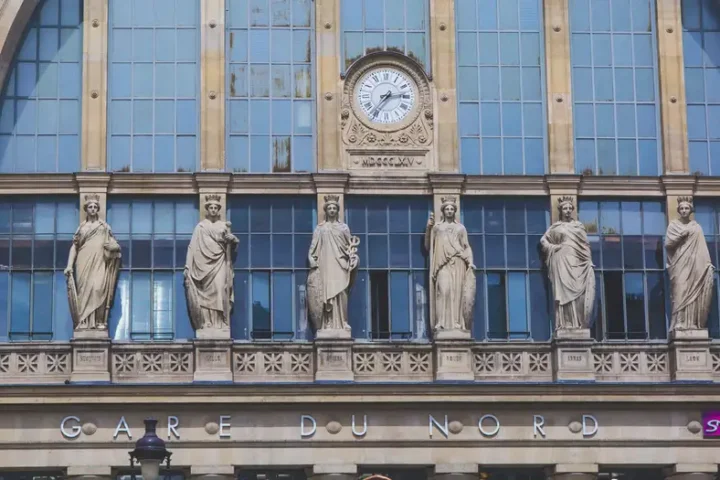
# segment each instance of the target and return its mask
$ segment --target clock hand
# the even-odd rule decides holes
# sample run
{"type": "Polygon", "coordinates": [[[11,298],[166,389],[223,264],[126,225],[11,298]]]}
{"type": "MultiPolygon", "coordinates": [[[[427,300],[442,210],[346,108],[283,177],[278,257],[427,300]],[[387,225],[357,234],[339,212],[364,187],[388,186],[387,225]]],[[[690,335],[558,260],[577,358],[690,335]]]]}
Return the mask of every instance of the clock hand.
{"type": "Polygon", "coordinates": [[[372,118],[376,117],[380,110],[380,109],[390,97],[392,93],[393,92],[389,91],[388,92],[380,97],[381,101],[379,103],[371,113],[372,118]]]}

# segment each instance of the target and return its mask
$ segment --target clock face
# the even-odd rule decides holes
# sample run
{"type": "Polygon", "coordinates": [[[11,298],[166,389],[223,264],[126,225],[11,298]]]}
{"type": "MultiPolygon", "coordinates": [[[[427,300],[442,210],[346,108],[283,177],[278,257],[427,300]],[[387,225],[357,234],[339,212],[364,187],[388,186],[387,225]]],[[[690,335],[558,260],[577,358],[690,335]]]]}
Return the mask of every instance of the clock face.
{"type": "Polygon", "coordinates": [[[364,113],[371,122],[381,124],[394,124],[402,121],[413,109],[416,103],[416,91],[413,81],[402,71],[392,68],[380,68],[368,72],[360,81],[356,89],[357,102],[364,113]]]}

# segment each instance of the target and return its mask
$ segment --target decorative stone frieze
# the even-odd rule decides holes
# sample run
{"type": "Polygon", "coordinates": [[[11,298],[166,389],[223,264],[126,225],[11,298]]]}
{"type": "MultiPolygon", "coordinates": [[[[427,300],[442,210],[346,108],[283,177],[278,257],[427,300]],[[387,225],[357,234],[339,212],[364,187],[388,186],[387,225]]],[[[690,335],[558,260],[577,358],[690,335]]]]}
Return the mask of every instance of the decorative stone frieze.
{"type": "Polygon", "coordinates": [[[112,361],[111,370],[113,381],[119,383],[154,383],[192,382],[194,367],[194,352],[193,345],[189,343],[157,344],[146,343],[113,344],[111,357],[112,361]]]}
{"type": "Polygon", "coordinates": [[[594,346],[592,350],[593,358],[593,365],[596,381],[621,382],[636,382],[640,381],[661,382],[670,381],[670,366],[668,345],[637,344],[631,345],[624,344],[615,346],[599,344],[594,346]]]}
{"type": "Polygon", "coordinates": [[[70,344],[39,344],[15,343],[0,346],[0,384],[31,383],[35,384],[40,383],[62,383],[70,379],[72,364],[72,353],[70,344]]]}
{"type": "Polygon", "coordinates": [[[546,344],[525,344],[521,345],[513,344],[503,345],[479,344],[472,347],[473,359],[473,373],[476,381],[552,381],[552,374],[551,355],[550,346],[546,344]]]}
{"type": "Polygon", "coordinates": [[[353,348],[353,369],[356,381],[380,382],[385,381],[408,381],[413,382],[432,381],[434,369],[433,348],[428,344],[413,345],[373,344],[355,344],[353,348]]]}
{"type": "Polygon", "coordinates": [[[255,383],[263,381],[272,382],[312,382],[314,369],[314,353],[312,344],[292,343],[279,344],[275,343],[250,343],[246,344],[234,344],[233,349],[233,375],[235,382],[244,383],[255,383]]]}

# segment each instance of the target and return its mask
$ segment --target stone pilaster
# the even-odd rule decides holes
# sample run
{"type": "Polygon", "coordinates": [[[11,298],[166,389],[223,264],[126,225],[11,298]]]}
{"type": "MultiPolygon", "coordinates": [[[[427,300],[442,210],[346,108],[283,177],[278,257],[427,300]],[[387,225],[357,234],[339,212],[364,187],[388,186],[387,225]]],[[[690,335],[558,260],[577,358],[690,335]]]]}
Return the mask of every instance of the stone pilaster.
{"type": "Polygon", "coordinates": [[[340,0],[315,0],[316,63],[317,81],[317,167],[318,171],[327,170],[339,170],[343,168],[340,147],[341,132],[340,125],[340,103],[342,99],[342,83],[339,75],[340,55],[340,0]]]}
{"type": "Polygon", "coordinates": [[[357,465],[351,464],[320,464],[314,466],[308,473],[308,480],[355,480],[358,478],[357,465]]]}
{"type": "Polygon", "coordinates": [[[204,0],[200,2],[201,8],[201,82],[200,99],[201,117],[200,133],[201,151],[200,170],[220,171],[225,170],[225,0],[204,0]]]}
{"type": "Polygon", "coordinates": [[[571,84],[570,33],[568,0],[545,0],[544,5],[547,90],[548,125],[549,159],[549,173],[574,173],[574,142],[571,84]]]}
{"type": "Polygon", "coordinates": [[[320,223],[324,221],[324,208],[326,195],[339,195],[340,210],[338,218],[341,222],[345,222],[345,213],[344,194],[347,188],[349,179],[349,173],[317,173],[312,176],[317,196],[317,222],[320,223]]]}
{"type": "Polygon", "coordinates": [[[664,170],[665,174],[680,174],[689,173],[689,162],[687,128],[687,118],[683,56],[681,0],[657,0],[656,4],[657,14],[657,33],[659,64],[659,85],[660,91],[664,170]]]}
{"type": "Polygon", "coordinates": [[[683,176],[663,176],[662,182],[666,197],[666,205],[667,223],[680,218],[677,209],[678,205],[677,200],[679,196],[693,196],[695,191],[697,181],[695,177],[683,176]]]}
{"type": "Polygon", "coordinates": [[[219,195],[222,208],[220,214],[221,221],[227,221],[227,197],[231,180],[231,174],[204,172],[197,172],[195,176],[199,197],[199,217],[200,221],[205,219],[206,211],[204,206],[206,201],[206,195],[219,195]]]}
{"type": "Polygon", "coordinates": [[[86,214],[84,210],[85,196],[91,194],[99,196],[100,205],[99,218],[106,221],[107,207],[107,194],[111,177],[110,174],[102,172],[80,172],[75,175],[75,180],[78,186],[79,196],[80,218],[80,223],[86,219],[86,214]]]}
{"type": "Polygon", "coordinates": [[[718,464],[677,464],[663,470],[665,480],[715,480],[718,472],[718,464]]]}
{"type": "Polygon", "coordinates": [[[446,172],[459,172],[456,77],[456,59],[455,0],[430,0],[430,31],[433,83],[435,90],[435,125],[435,144],[438,170],[446,172]]]}
{"type": "Polygon", "coordinates": [[[109,339],[107,330],[91,330],[87,331],[73,332],[74,337],[71,341],[73,360],[72,365],[71,382],[89,383],[96,382],[110,382],[111,378],[110,373],[110,349],[111,343],[109,339]]]}
{"type": "Polygon", "coordinates": [[[700,330],[676,331],[670,332],[670,365],[671,379],[675,381],[713,381],[713,370],[708,329],[700,330]]]}
{"type": "Polygon", "coordinates": [[[436,219],[441,218],[442,213],[440,210],[442,203],[442,198],[448,196],[453,196],[457,199],[458,215],[461,215],[461,196],[466,176],[461,174],[432,173],[428,175],[433,194],[433,209],[436,219]]]}
{"type": "Polygon", "coordinates": [[[431,478],[433,480],[479,480],[478,465],[476,464],[435,464],[434,472],[431,478]]]}
{"type": "Polygon", "coordinates": [[[435,376],[436,380],[445,381],[474,381],[472,349],[471,348],[474,342],[470,337],[470,333],[449,331],[435,339],[435,359],[436,369],[435,376]],[[446,338],[457,332],[458,336],[454,339],[446,338]]]}
{"type": "Polygon", "coordinates": [[[352,351],[353,339],[328,339],[318,339],[315,341],[316,359],[315,366],[316,364],[315,381],[354,381],[354,375],[352,361],[352,351]]]}
{"type": "Polygon", "coordinates": [[[552,343],[553,369],[553,378],[557,381],[595,381],[595,375],[592,352],[592,347],[594,340],[590,338],[590,331],[585,328],[580,330],[556,330],[552,343]]]}
{"type": "MultiPolygon", "coordinates": [[[[232,340],[229,339],[229,329],[228,331],[228,339],[215,339],[199,338],[193,341],[194,346],[195,366],[194,381],[199,382],[204,382],[208,381],[217,382],[230,382],[233,380],[232,361],[232,340]]],[[[198,330],[198,335],[203,330],[198,330]]],[[[215,331],[211,333],[219,333],[215,331]]]]}
{"type": "Polygon", "coordinates": [[[547,175],[546,181],[550,195],[550,200],[551,224],[559,221],[558,200],[561,197],[572,197],[576,212],[576,219],[578,210],[578,195],[580,188],[581,177],[577,175],[547,175]]]}
{"type": "Polygon", "coordinates": [[[598,465],[594,464],[559,464],[547,469],[546,474],[548,480],[598,480],[598,465]]]}
{"type": "Polygon", "coordinates": [[[87,171],[105,171],[107,167],[107,80],[108,54],[108,0],[85,0],[84,4],[83,33],[83,75],[82,98],[82,127],[81,140],[82,144],[81,169],[87,171]]]}

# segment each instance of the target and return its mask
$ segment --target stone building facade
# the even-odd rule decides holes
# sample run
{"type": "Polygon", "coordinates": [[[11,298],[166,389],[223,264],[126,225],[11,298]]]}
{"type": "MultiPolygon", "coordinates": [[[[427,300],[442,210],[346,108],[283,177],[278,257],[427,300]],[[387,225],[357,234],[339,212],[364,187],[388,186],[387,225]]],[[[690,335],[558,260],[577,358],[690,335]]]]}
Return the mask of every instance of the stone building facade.
{"type": "Polygon", "coordinates": [[[143,434],[143,419],[154,416],[173,456],[167,479],[340,480],[379,478],[394,480],[611,480],[711,480],[719,474],[716,431],[720,422],[720,319],[716,272],[720,237],[720,3],[716,0],[1,0],[0,5],[0,460],[0,479],[131,479],[127,453],[143,434]],[[555,227],[579,233],[566,272],[550,261],[555,227]],[[568,290],[587,303],[566,304],[557,299],[568,290]]]}

